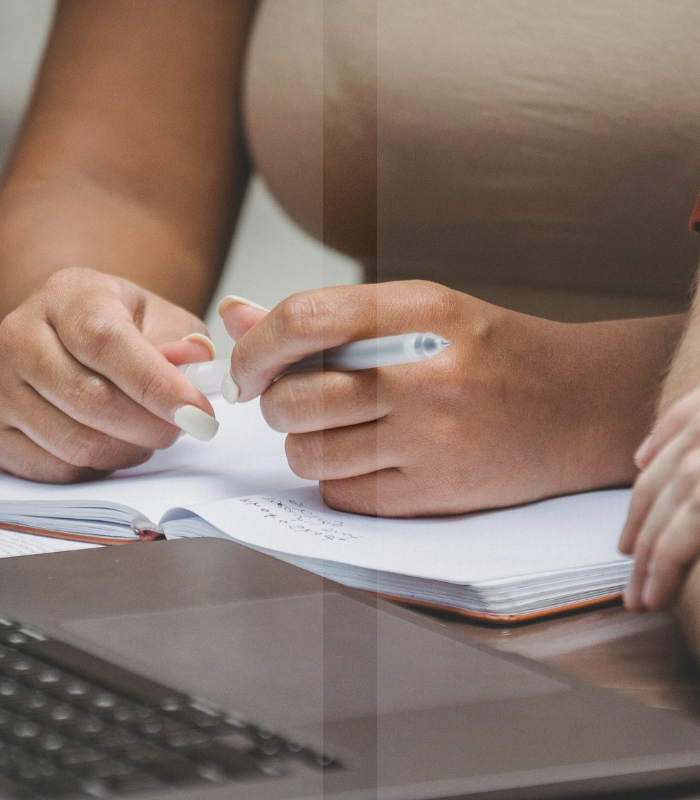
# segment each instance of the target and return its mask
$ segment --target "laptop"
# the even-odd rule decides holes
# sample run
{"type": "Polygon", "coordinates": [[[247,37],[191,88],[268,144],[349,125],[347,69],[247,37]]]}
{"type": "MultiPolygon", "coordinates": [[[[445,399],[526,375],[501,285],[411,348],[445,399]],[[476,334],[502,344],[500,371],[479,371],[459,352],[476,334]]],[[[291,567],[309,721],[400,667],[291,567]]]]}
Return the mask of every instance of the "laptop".
{"type": "MultiPolygon", "coordinates": [[[[627,791],[626,797],[646,797],[642,790],[700,781],[700,727],[676,714],[649,708],[513,655],[498,653],[453,631],[436,619],[346,588],[239,545],[209,538],[0,559],[0,798],[71,798],[126,797],[136,800],[376,800],[477,800],[542,800],[627,791]]],[[[657,796],[672,797],[668,787],[657,796]]]]}

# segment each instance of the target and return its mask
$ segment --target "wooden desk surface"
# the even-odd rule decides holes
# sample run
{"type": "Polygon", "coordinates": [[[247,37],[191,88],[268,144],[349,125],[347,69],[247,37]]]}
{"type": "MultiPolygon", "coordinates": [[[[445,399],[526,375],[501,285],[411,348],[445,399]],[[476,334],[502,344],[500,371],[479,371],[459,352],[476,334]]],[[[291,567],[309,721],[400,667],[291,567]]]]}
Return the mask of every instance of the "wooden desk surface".
{"type": "MultiPolygon", "coordinates": [[[[595,684],[612,689],[651,706],[672,709],[690,716],[700,723],[700,670],[690,654],[669,614],[630,615],[620,605],[512,628],[483,627],[452,618],[447,619],[448,625],[459,629],[500,650],[517,653],[536,661],[548,664],[595,684]]],[[[700,786],[689,793],[673,794],[674,800],[700,800],[700,786]]],[[[660,793],[657,800],[667,800],[669,793],[660,793]]],[[[652,798],[645,794],[644,800],[652,798]]]]}

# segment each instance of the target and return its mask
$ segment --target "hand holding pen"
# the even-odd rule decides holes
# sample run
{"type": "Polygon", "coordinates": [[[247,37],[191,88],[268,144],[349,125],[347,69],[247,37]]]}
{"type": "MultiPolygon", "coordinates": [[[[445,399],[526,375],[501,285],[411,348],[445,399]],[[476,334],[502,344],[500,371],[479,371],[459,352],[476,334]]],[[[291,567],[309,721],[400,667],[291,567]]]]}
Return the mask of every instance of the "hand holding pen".
{"type": "MultiPolygon", "coordinates": [[[[590,426],[570,384],[570,372],[560,368],[560,360],[583,357],[583,353],[572,354],[567,327],[504,310],[436,284],[417,280],[373,285],[344,286],[304,292],[287,299],[269,312],[234,297],[222,302],[220,310],[229,334],[237,341],[224,382],[224,397],[244,402],[259,396],[264,417],[272,428],[287,433],[286,452],[291,469],[303,478],[319,480],[323,497],[330,506],[349,511],[390,516],[455,513],[524,502],[570,490],[588,489],[568,467],[572,448],[585,463],[590,426]],[[420,361],[353,371],[317,370],[320,361],[358,347],[374,349],[375,356],[400,330],[435,331],[437,355],[420,361]],[[316,371],[302,372],[293,364],[313,364],[316,371]]],[[[591,456],[591,475],[599,476],[599,459],[591,456]]],[[[393,341],[415,341],[417,333],[393,341]]]]}
{"type": "MultiPolygon", "coordinates": [[[[438,355],[450,342],[433,333],[410,333],[352,342],[305,356],[285,369],[282,376],[327,370],[352,371],[413,363],[438,355]]],[[[228,358],[182,365],[180,369],[195,386],[205,394],[215,394],[224,388],[230,402],[237,401],[237,389],[230,390],[229,365],[228,358]]]]}

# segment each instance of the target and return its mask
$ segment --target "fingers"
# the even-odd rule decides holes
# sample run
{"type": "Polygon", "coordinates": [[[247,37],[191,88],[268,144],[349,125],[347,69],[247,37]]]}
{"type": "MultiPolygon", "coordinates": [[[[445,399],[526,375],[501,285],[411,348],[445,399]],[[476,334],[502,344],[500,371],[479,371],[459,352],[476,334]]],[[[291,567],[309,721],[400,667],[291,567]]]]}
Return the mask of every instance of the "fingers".
{"type": "Polygon", "coordinates": [[[656,543],[654,555],[650,563],[645,583],[642,590],[641,603],[647,610],[664,610],[672,607],[679,594],[688,572],[700,553],[700,496],[696,493],[693,498],[676,509],[668,525],[656,543]]]}
{"type": "Polygon", "coordinates": [[[172,423],[179,408],[186,405],[196,406],[212,416],[214,411],[208,401],[164,355],[141,335],[130,319],[117,308],[110,308],[106,305],[81,313],[78,324],[67,324],[64,318],[50,320],[61,342],[73,358],[85,367],[108,380],[130,399],[164,421],[172,423]]]}
{"type": "Polygon", "coordinates": [[[213,357],[204,324],[188,312],[126,281],[87,269],[58,270],[28,299],[0,322],[0,358],[3,374],[3,390],[0,396],[0,468],[29,479],[63,483],[92,477],[145,462],[155,449],[167,447],[175,441],[181,428],[201,439],[211,438],[218,426],[208,402],[175,365],[181,360],[195,361],[213,357]]]}
{"type": "Polygon", "coordinates": [[[412,517],[426,513],[426,506],[435,500],[427,496],[420,480],[398,468],[389,468],[340,480],[324,480],[319,486],[325,503],[332,508],[346,512],[384,517],[412,517]]]}
{"type": "Polygon", "coordinates": [[[249,300],[234,295],[230,295],[223,298],[217,306],[217,312],[222,319],[227,331],[235,342],[245,333],[270,312],[261,306],[249,300]]]}
{"type": "Polygon", "coordinates": [[[366,370],[351,373],[329,372],[285,376],[270,387],[261,397],[261,408],[266,421],[274,430],[291,433],[303,433],[331,428],[356,425],[386,416],[392,408],[391,393],[386,376],[382,379],[378,370],[366,370]],[[383,387],[380,392],[380,379],[383,387]]]}
{"type": "Polygon", "coordinates": [[[76,466],[49,453],[18,430],[5,428],[0,431],[0,467],[7,472],[29,480],[60,484],[91,480],[104,476],[107,472],[88,467],[76,466]]]}
{"type": "Polygon", "coordinates": [[[632,574],[625,592],[625,605],[630,610],[641,610],[646,608],[646,590],[651,564],[656,562],[660,556],[659,545],[680,504],[684,503],[685,499],[678,483],[672,482],[661,490],[637,536],[631,551],[634,555],[635,560],[632,574]]]}
{"type": "Polygon", "coordinates": [[[687,437],[678,436],[665,447],[649,469],[639,475],[636,479],[628,513],[628,517],[620,539],[619,548],[622,553],[631,555],[635,550],[635,542],[650,511],[663,487],[672,479],[676,472],[687,448],[687,437]]]}
{"type": "Polygon", "coordinates": [[[145,462],[154,450],[172,445],[182,428],[202,439],[211,438],[217,427],[207,400],[174,365],[179,359],[196,360],[212,357],[203,323],[191,314],[122,279],[83,269],[71,269],[55,272],[37,292],[0,322],[0,358],[3,374],[3,391],[0,395],[0,465],[5,470],[31,479],[58,482],[76,481],[145,462]]]}
{"type": "Polygon", "coordinates": [[[191,330],[204,325],[187,312],[127,281],[84,270],[64,270],[53,275],[38,294],[4,321],[4,338],[18,341],[20,353],[36,352],[35,337],[37,328],[48,327],[65,351],[89,373],[101,376],[134,402],[164,422],[175,424],[198,438],[210,439],[218,428],[210,403],[158,349],[155,343],[163,344],[173,340],[185,325],[191,330]]]}
{"type": "Polygon", "coordinates": [[[654,449],[655,456],[635,483],[627,519],[620,543],[621,551],[635,556],[633,571],[625,595],[625,605],[631,610],[659,610],[668,608],[675,602],[687,571],[700,553],[700,423],[700,418],[692,410],[695,398],[689,403],[673,409],[673,415],[658,428],[659,440],[666,442],[661,449],[654,449]],[[670,431],[675,431],[675,436],[670,437],[670,431]]]}
{"type": "Polygon", "coordinates": [[[294,472],[301,477],[314,480],[337,480],[399,466],[401,458],[398,448],[392,446],[391,435],[384,432],[380,421],[347,427],[301,434],[290,434],[287,438],[285,447],[289,465],[294,472]]]}
{"type": "MultiPolygon", "coordinates": [[[[15,390],[11,407],[3,415],[5,424],[21,432],[29,439],[60,460],[77,467],[89,467],[103,472],[134,466],[148,460],[155,448],[147,446],[139,441],[131,443],[79,423],[42,397],[31,386],[23,386],[19,391],[15,390]]],[[[171,441],[178,431],[172,426],[168,426],[171,441]]]]}
{"type": "MultiPolygon", "coordinates": [[[[440,323],[452,309],[453,293],[444,287],[420,280],[374,285],[341,286],[299,293],[282,302],[240,337],[232,354],[231,373],[240,391],[239,397],[243,402],[261,394],[285,369],[305,356],[352,341],[417,330],[430,329],[440,333],[440,323]],[[426,320],[430,321],[431,328],[426,328],[426,320]]],[[[224,319],[233,318],[229,323],[233,330],[236,315],[243,313],[238,309],[231,307],[224,310],[224,319]]]]}
{"type": "Polygon", "coordinates": [[[193,333],[176,342],[168,342],[158,346],[158,350],[164,355],[169,362],[178,366],[186,364],[203,362],[212,360],[216,358],[216,352],[214,343],[208,336],[202,333],[193,333]]]}
{"type": "Polygon", "coordinates": [[[35,426],[43,424],[43,417],[51,414],[52,408],[88,429],[98,430],[112,437],[153,450],[167,447],[175,441],[179,432],[177,426],[163,420],[126,395],[102,375],[87,369],[68,353],[52,335],[48,328],[37,335],[39,350],[36,358],[21,362],[16,368],[27,386],[43,399],[41,410],[36,410],[39,403],[20,387],[14,390],[7,388],[11,395],[6,418],[30,435],[35,426]]]}

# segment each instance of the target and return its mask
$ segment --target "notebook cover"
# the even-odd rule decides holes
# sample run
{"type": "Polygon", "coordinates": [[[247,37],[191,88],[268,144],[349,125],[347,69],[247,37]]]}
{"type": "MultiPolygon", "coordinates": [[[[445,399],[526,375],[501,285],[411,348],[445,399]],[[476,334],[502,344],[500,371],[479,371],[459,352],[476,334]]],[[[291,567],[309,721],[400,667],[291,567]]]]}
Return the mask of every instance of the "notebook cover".
{"type": "Polygon", "coordinates": [[[379,593],[371,593],[379,598],[412,606],[455,614],[470,620],[484,622],[506,626],[541,620],[583,610],[591,610],[600,606],[620,602],[622,596],[620,592],[585,601],[581,601],[539,611],[515,614],[492,614],[484,612],[477,612],[459,609],[446,605],[415,600],[379,593]]]}

